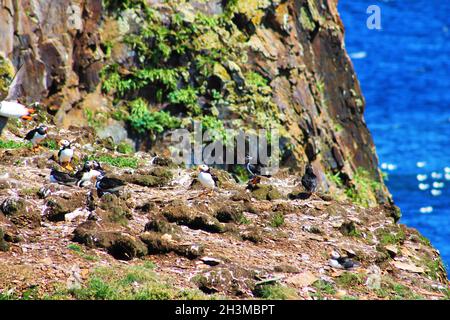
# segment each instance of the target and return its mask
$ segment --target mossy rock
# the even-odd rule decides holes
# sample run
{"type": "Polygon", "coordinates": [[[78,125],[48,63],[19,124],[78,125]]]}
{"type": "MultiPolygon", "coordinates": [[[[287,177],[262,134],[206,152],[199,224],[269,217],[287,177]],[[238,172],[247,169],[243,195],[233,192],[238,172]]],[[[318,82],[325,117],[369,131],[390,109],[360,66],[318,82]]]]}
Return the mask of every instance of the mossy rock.
{"type": "Polygon", "coordinates": [[[72,212],[78,208],[82,207],[85,203],[84,195],[80,194],[72,194],[70,198],[68,199],[61,197],[57,196],[53,196],[49,197],[46,203],[47,208],[45,216],[50,221],[56,222],[65,220],[65,215],[72,212]]]}
{"type": "Polygon", "coordinates": [[[10,246],[9,245],[6,241],[4,237],[5,237],[5,234],[2,228],[0,226],[0,251],[5,252],[9,251],[10,246]]]}
{"type": "Polygon", "coordinates": [[[202,245],[190,244],[178,244],[174,242],[170,241],[166,238],[160,233],[152,231],[144,232],[140,237],[141,241],[146,244],[149,254],[165,254],[170,252],[174,252],[178,255],[185,257],[189,259],[195,259],[203,255],[204,251],[204,247],[202,245]]]}
{"type": "Polygon", "coordinates": [[[169,169],[162,167],[157,167],[149,171],[138,171],[137,174],[134,174],[126,178],[128,182],[142,186],[147,187],[161,187],[167,185],[173,177],[173,173],[169,169]]]}
{"type": "Polygon", "coordinates": [[[256,244],[263,242],[263,235],[260,229],[256,227],[250,227],[240,233],[241,238],[244,240],[252,242],[256,244]]]}
{"type": "Polygon", "coordinates": [[[98,207],[97,213],[104,219],[109,222],[118,223],[122,225],[126,225],[131,218],[132,220],[132,214],[130,209],[128,206],[126,201],[115,195],[111,194],[105,194],[100,200],[98,207]]]}
{"type": "Polygon", "coordinates": [[[270,185],[262,184],[258,184],[252,192],[251,192],[253,197],[257,200],[268,200],[270,201],[283,198],[282,197],[282,195],[276,187],[270,185]]]}
{"type": "Polygon", "coordinates": [[[131,236],[125,234],[121,234],[113,239],[111,245],[107,249],[108,253],[112,255],[115,258],[119,260],[130,260],[136,257],[140,257],[145,256],[148,252],[147,247],[142,241],[131,236]]]}
{"type": "Polygon", "coordinates": [[[14,68],[11,62],[6,58],[1,55],[0,56],[0,101],[4,100],[6,97],[8,93],[10,82],[13,78],[15,73],[14,68]]]}
{"type": "Polygon", "coordinates": [[[215,218],[203,213],[199,212],[195,209],[189,207],[184,204],[179,202],[175,202],[175,203],[166,207],[162,212],[163,216],[170,222],[174,222],[178,224],[187,226],[192,229],[198,229],[213,233],[222,233],[226,231],[225,227],[215,218]]]}
{"type": "Polygon", "coordinates": [[[41,215],[39,211],[31,204],[22,199],[17,199],[9,198],[2,203],[1,208],[3,212],[9,219],[12,223],[18,227],[38,228],[41,224],[41,215]]]}
{"type": "Polygon", "coordinates": [[[220,222],[225,223],[233,222],[238,223],[242,220],[243,216],[244,208],[243,206],[235,203],[232,203],[221,206],[215,213],[215,216],[220,222]]]}
{"type": "Polygon", "coordinates": [[[147,222],[145,226],[144,231],[151,231],[158,232],[164,234],[172,234],[176,233],[177,229],[174,225],[170,223],[163,217],[156,217],[152,218],[147,222]]]}

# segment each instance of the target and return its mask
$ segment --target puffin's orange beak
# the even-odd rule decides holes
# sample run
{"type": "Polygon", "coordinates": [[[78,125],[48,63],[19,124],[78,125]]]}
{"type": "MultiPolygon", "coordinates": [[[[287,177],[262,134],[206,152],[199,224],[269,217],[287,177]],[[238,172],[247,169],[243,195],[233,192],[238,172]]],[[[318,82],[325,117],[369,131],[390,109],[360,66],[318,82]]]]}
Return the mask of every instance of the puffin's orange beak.
{"type": "Polygon", "coordinates": [[[22,116],[21,119],[24,120],[29,120],[27,121],[32,120],[32,117],[30,116],[22,116]]]}
{"type": "Polygon", "coordinates": [[[27,109],[28,113],[31,114],[35,113],[36,111],[33,109],[27,109]]]}

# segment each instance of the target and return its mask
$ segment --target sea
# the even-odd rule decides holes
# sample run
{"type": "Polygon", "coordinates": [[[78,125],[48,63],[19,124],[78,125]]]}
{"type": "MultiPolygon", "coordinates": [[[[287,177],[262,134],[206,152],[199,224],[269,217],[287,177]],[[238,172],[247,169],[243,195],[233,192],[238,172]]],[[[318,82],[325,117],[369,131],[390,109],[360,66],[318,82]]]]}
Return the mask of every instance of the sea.
{"type": "Polygon", "coordinates": [[[365,119],[374,139],[381,169],[387,173],[387,184],[395,202],[402,209],[401,223],[419,230],[440,252],[448,271],[450,263],[450,31],[450,0],[339,0],[338,8],[345,27],[345,43],[361,85],[366,101],[365,119]],[[374,4],[380,19],[374,20],[374,4]]]}

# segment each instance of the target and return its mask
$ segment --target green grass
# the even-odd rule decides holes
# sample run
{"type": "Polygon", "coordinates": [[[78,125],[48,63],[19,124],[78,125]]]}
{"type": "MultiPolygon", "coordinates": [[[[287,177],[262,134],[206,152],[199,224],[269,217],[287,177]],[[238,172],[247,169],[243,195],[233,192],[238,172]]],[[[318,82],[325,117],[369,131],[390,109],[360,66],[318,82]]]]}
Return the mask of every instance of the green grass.
{"type": "Polygon", "coordinates": [[[264,299],[277,300],[283,300],[294,299],[298,298],[296,291],[292,288],[283,285],[277,284],[271,285],[267,284],[258,286],[255,290],[255,295],[259,297],[264,299]]]}
{"type": "Polygon", "coordinates": [[[322,300],[324,297],[324,295],[332,295],[336,294],[336,290],[333,284],[329,282],[323,280],[319,280],[315,282],[314,282],[313,286],[316,290],[316,292],[310,295],[313,295],[311,296],[318,298],[316,299],[322,300]]]}
{"type": "Polygon", "coordinates": [[[73,298],[81,300],[162,300],[185,299],[203,299],[208,298],[198,290],[179,290],[166,281],[162,281],[162,279],[150,269],[148,266],[113,267],[104,267],[96,269],[90,277],[85,285],[80,289],[75,289],[68,292],[73,298]]]}
{"type": "Polygon", "coordinates": [[[272,217],[271,222],[270,220],[270,225],[275,228],[277,228],[281,226],[285,223],[284,215],[280,212],[276,212],[272,217]]]}
{"type": "Polygon", "coordinates": [[[66,247],[71,250],[78,255],[83,258],[90,261],[97,261],[100,259],[96,256],[90,255],[85,253],[82,247],[76,244],[70,244],[66,247]]]}
{"type": "Polygon", "coordinates": [[[124,154],[130,154],[134,152],[134,148],[130,144],[125,142],[120,142],[116,147],[117,152],[124,154]]]}
{"type": "Polygon", "coordinates": [[[336,282],[340,287],[344,287],[345,288],[357,286],[363,284],[364,280],[364,276],[361,274],[357,274],[348,272],[344,272],[343,274],[339,276],[336,280],[336,282]]]}
{"type": "Polygon", "coordinates": [[[398,230],[378,229],[376,232],[377,237],[379,241],[382,245],[394,245],[400,243],[401,243],[406,239],[406,235],[402,229],[398,227],[398,230]]]}
{"type": "Polygon", "coordinates": [[[47,148],[51,150],[55,150],[59,149],[58,144],[55,140],[50,139],[46,139],[42,144],[42,146],[47,148]]]}
{"type": "Polygon", "coordinates": [[[378,296],[382,298],[386,298],[392,300],[418,300],[425,299],[421,296],[416,294],[408,287],[402,284],[396,282],[389,278],[385,278],[382,282],[382,285],[380,289],[375,290],[375,292],[378,296]]]}
{"type": "Polygon", "coordinates": [[[0,149],[18,149],[27,147],[31,147],[31,143],[27,142],[19,142],[11,140],[6,141],[2,140],[0,140],[0,149]]]}
{"type": "Polygon", "coordinates": [[[103,155],[98,157],[93,156],[89,157],[89,160],[94,160],[94,159],[100,162],[101,163],[105,163],[115,167],[122,168],[131,168],[136,169],[138,166],[138,160],[137,158],[127,157],[115,157],[107,155],[103,155]]]}
{"type": "Polygon", "coordinates": [[[360,205],[365,207],[369,207],[377,203],[375,196],[376,192],[382,189],[381,183],[374,180],[370,173],[362,168],[358,168],[355,172],[353,178],[353,182],[354,186],[347,188],[346,192],[346,196],[353,202],[360,205]]]}

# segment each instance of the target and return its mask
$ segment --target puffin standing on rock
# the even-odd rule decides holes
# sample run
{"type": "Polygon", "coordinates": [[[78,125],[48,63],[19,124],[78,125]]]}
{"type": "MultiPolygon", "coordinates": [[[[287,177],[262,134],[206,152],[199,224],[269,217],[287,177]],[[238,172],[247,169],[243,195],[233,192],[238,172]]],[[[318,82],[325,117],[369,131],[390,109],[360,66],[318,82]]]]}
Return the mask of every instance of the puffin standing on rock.
{"type": "Polygon", "coordinates": [[[63,140],[59,143],[61,147],[58,153],[58,161],[61,165],[63,167],[68,170],[72,171],[74,169],[73,168],[70,164],[71,161],[73,157],[74,151],[72,145],[72,143],[66,140],[63,140]]]}
{"type": "Polygon", "coordinates": [[[306,165],[305,173],[301,180],[301,182],[306,192],[308,192],[310,195],[316,191],[317,187],[317,177],[314,172],[313,168],[311,164],[306,165]]]}
{"type": "Polygon", "coordinates": [[[48,129],[45,125],[41,125],[40,126],[34,129],[27,133],[26,137],[25,135],[25,140],[27,140],[31,142],[33,147],[33,151],[36,151],[40,149],[40,143],[46,138],[48,129]]]}
{"type": "Polygon", "coordinates": [[[198,168],[199,172],[197,178],[200,183],[207,189],[207,193],[211,192],[215,191],[214,190],[217,186],[218,179],[215,175],[211,173],[210,168],[206,165],[200,165],[198,168]]]}

